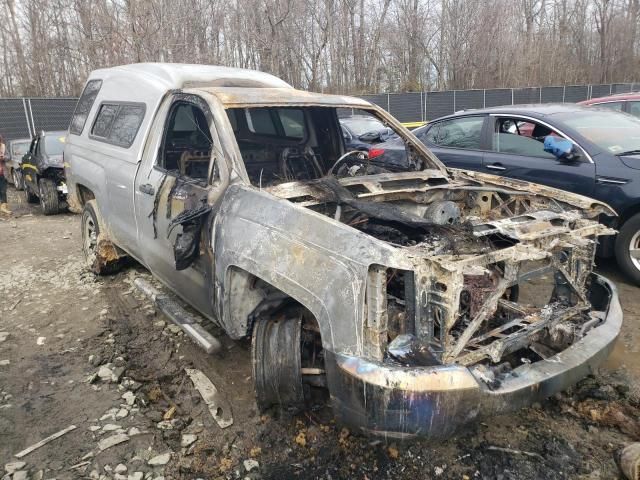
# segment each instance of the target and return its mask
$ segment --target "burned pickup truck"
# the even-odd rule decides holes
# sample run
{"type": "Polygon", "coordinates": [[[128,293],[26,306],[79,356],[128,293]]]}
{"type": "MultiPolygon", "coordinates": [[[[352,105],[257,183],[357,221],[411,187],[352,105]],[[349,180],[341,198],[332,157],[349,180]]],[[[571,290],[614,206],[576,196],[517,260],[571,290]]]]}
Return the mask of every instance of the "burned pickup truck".
{"type": "MultiPolygon", "coordinates": [[[[65,153],[71,207],[82,211],[83,250],[89,267],[99,274],[114,271],[126,255],[136,259],[176,294],[234,339],[251,338],[254,381],[259,408],[303,409],[310,394],[326,387],[338,418],[366,432],[392,437],[445,436],[471,420],[528,405],[569,386],[603,362],[620,332],[622,314],[614,284],[592,271],[598,236],[614,233],[597,222],[600,215],[616,215],[606,204],[555,189],[487,175],[448,170],[414,136],[387,113],[361,99],[299,91],[269,74],[244,70],[202,66],[140,64],[93,71],[72,120],[65,153]],[[409,160],[407,172],[390,172],[369,163],[366,152],[346,150],[337,115],[341,108],[379,119],[403,139],[409,160]]],[[[183,325],[183,329],[210,352],[214,348],[204,323],[183,325]]]]}

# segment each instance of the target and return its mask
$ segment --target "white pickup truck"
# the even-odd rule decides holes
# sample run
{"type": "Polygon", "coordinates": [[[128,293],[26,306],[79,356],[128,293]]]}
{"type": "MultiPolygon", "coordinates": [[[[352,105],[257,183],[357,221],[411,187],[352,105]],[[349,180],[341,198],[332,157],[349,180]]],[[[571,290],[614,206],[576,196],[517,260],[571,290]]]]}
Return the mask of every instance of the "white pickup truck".
{"type": "MultiPolygon", "coordinates": [[[[362,99],[300,91],[269,74],[246,70],[194,65],[138,64],[93,71],[73,115],[65,151],[70,206],[82,212],[83,249],[89,266],[98,274],[117,270],[123,257],[132,257],[203,316],[221,326],[232,339],[251,337],[256,393],[259,407],[303,408],[311,390],[328,387],[335,412],[343,422],[375,434],[395,436],[446,436],[468,421],[533,403],[576,382],[605,359],[621,329],[622,313],[614,284],[591,271],[598,236],[614,233],[597,222],[598,215],[616,215],[607,205],[581,196],[516,180],[446,169],[421,142],[388,113],[362,99]],[[379,120],[403,140],[408,158],[406,171],[394,171],[370,162],[365,151],[347,151],[338,120],[342,114],[369,115],[379,120]]],[[[193,339],[208,348],[208,335],[192,323],[183,326],[193,339]]]]}

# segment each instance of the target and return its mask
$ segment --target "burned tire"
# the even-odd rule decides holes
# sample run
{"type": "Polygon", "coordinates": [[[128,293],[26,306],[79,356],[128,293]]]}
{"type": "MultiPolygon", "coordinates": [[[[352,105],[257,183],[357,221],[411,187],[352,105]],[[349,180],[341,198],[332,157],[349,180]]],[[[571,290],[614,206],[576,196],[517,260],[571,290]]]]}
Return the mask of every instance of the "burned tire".
{"type": "Polygon", "coordinates": [[[12,177],[14,185],[14,186],[18,191],[23,190],[24,186],[23,185],[22,173],[18,170],[14,169],[12,171],[12,177]]]}
{"type": "Polygon", "coordinates": [[[44,215],[53,215],[58,214],[60,210],[59,197],[56,184],[53,180],[47,178],[43,178],[38,181],[39,191],[39,199],[44,215]]]}
{"type": "Polygon", "coordinates": [[[117,251],[115,246],[101,233],[102,221],[97,209],[97,205],[95,200],[90,200],[84,206],[81,218],[82,248],[86,266],[89,270],[98,275],[108,275],[116,272],[123,266],[125,259],[120,256],[117,251]]]}
{"type": "Polygon", "coordinates": [[[636,285],[640,285],[640,214],[636,214],[625,222],[620,229],[615,241],[615,252],[617,263],[624,273],[630,277],[636,285]]]}
{"type": "Polygon", "coordinates": [[[254,324],[252,342],[252,363],[254,384],[258,408],[263,411],[275,406],[292,413],[300,412],[311,400],[318,398],[312,390],[318,387],[326,393],[326,382],[324,378],[324,369],[314,368],[316,360],[324,364],[323,355],[309,348],[311,344],[321,350],[320,336],[316,327],[309,329],[308,325],[315,322],[307,310],[297,304],[281,310],[267,318],[258,319],[254,324]]]}
{"type": "Polygon", "coordinates": [[[28,185],[25,184],[24,192],[25,200],[28,203],[33,204],[38,203],[38,196],[30,192],[28,185]]]}

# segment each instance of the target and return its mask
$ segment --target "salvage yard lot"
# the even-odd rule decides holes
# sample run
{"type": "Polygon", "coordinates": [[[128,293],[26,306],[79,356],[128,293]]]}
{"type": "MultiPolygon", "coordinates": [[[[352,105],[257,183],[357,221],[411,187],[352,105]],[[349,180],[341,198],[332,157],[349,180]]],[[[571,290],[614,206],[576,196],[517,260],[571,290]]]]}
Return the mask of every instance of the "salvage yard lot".
{"type": "Polygon", "coordinates": [[[253,397],[249,346],[223,337],[223,354],[208,357],[158,314],[132,285],[132,278],[149,275],[136,265],[115,276],[97,278],[85,271],[81,259],[79,217],[71,214],[43,217],[38,206],[27,205],[17,191],[9,190],[14,217],[0,219],[0,387],[0,467],[19,460],[13,455],[45,438],[74,424],[74,429],[20,459],[31,478],[274,478],[339,478],[546,479],[563,478],[602,479],[621,478],[614,455],[626,443],[640,440],[640,301],[638,288],[630,285],[611,267],[604,265],[600,272],[617,281],[625,315],[622,335],[605,371],[580,383],[575,389],[518,413],[485,420],[444,441],[398,443],[360,436],[333,423],[330,409],[319,407],[296,417],[259,415],[253,397]],[[231,405],[234,424],[221,430],[184,369],[201,369],[231,405]]]}

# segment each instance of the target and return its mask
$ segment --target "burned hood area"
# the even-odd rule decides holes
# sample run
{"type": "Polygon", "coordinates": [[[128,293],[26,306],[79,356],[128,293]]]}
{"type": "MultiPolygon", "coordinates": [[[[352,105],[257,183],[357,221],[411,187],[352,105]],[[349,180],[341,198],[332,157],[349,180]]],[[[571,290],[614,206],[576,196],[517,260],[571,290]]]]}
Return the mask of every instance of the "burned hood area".
{"type": "Polygon", "coordinates": [[[274,195],[338,221],[395,248],[385,265],[372,265],[369,270],[366,297],[368,316],[363,328],[369,357],[382,362],[407,366],[454,364],[470,367],[476,379],[494,389],[518,367],[551,357],[571,345],[601,323],[607,306],[590,292],[591,274],[598,236],[614,233],[597,222],[599,214],[613,214],[607,207],[584,198],[533,185],[524,190],[522,183],[494,183],[454,173],[447,177],[435,171],[374,175],[339,179],[329,176],[313,181],[281,184],[267,189],[274,195]]]}

